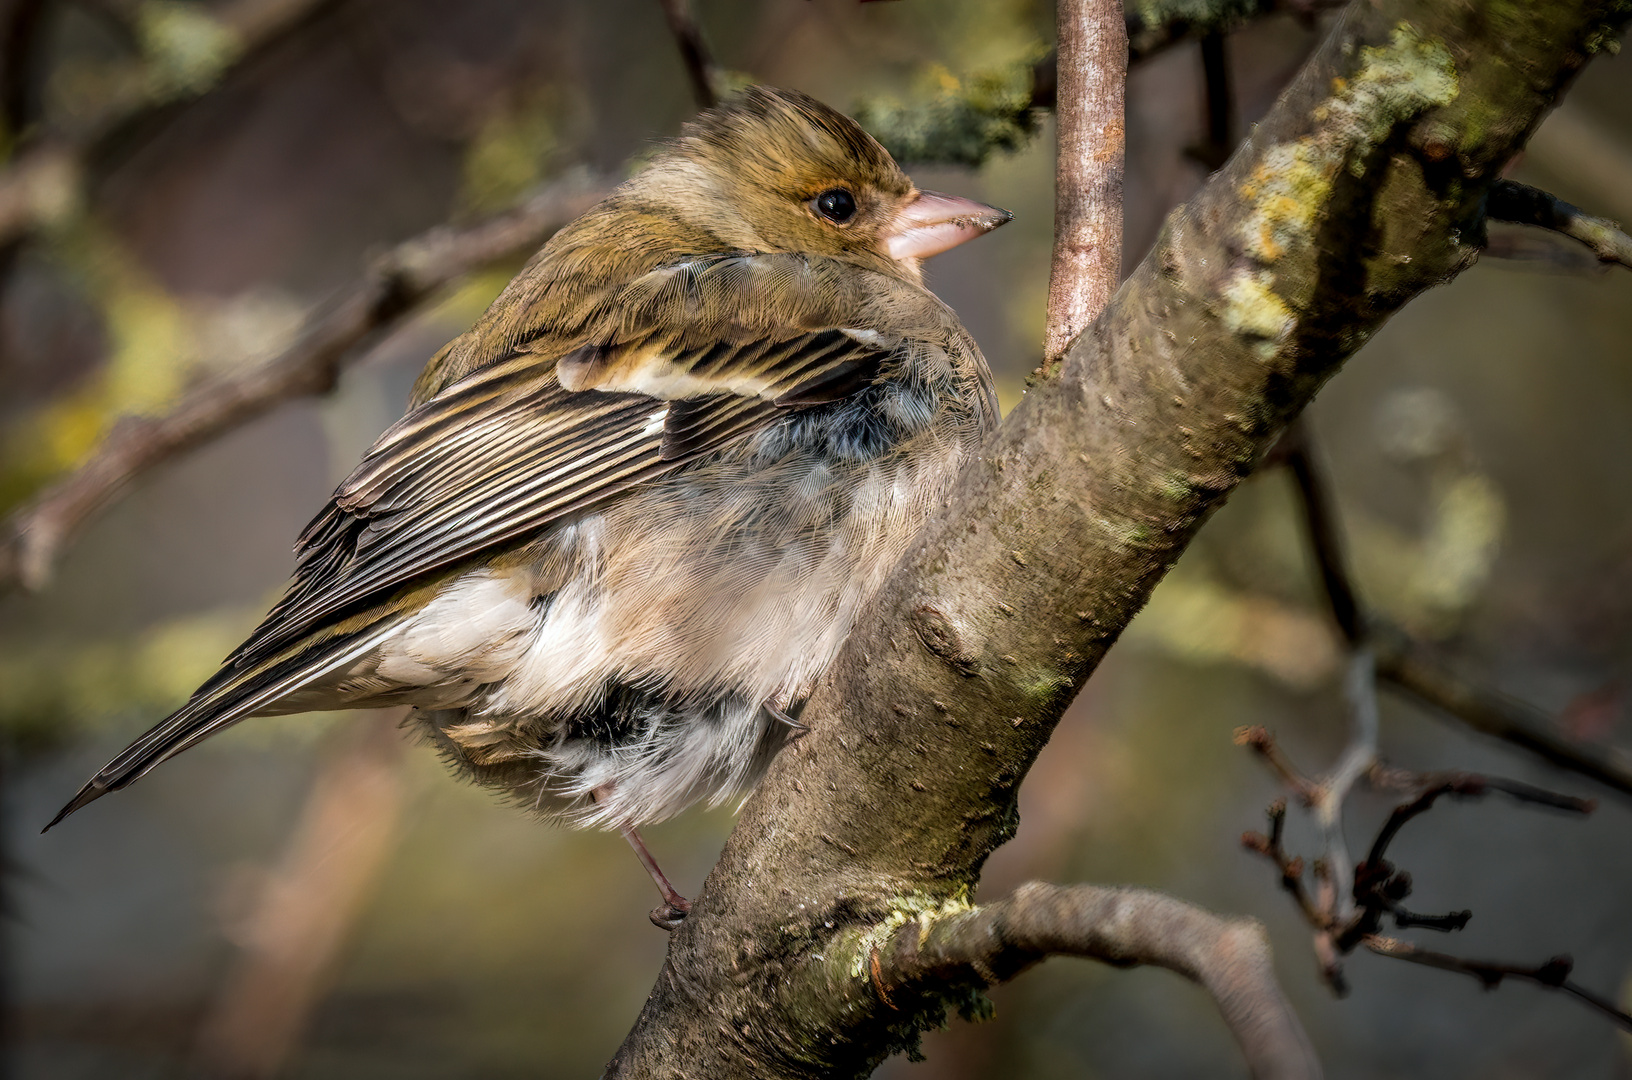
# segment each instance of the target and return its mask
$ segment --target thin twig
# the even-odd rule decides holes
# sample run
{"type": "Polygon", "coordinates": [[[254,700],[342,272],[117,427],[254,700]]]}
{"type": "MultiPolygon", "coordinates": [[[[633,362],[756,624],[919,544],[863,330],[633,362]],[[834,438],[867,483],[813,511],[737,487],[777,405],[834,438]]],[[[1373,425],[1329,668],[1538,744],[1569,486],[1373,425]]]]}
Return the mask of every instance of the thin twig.
{"type": "Polygon", "coordinates": [[[1555,957],[1539,965],[1528,966],[1466,959],[1419,948],[1403,941],[1379,935],[1368,935],[1363,942],[1366,948],[1376,954],[1470,976],[1476,979],[1487,989],[1495,989],[1507,978],[1521,979],[1564,992],[1604,1015],[1625,1031],[1632,1032],[1632,1015],[1618,1007],[1613,1001],[1567,979],[1573,968],[1573,959],[1566,955],[1555,957]]]}
{"type": "Polygon", "coordinates": [[[1379,622],[1372,629],[1380,679],[1473,729],[1514,744],[1559,767],[1592,779],[1625,796],[1632,796],[1632,770],[1623,753],[1576,741],[1561,733],[1551,717],[1529,705],[1486,688],[1457,674],[1432,650],[1395,627],[1379,622]]]}
{"type": "Polygon", "coordinates": [[[1593,800],[1564,795],[1517,781],[1471,773],[1432,774],[1421,779],[1427,783],[1417,798],[1396,808],[1379,831],[1367,855],[1367,863],[1378,864],[1383,861],[1388,847],[1406,823],[1431,809],[1438,799],[1447,795],[1461,799],[1481,798],[1492,792],[1499,792],[1519,801],[1584,815],[1593,812],[1597,805],[1593,800]]]}
{"type": "Polygon", "coordinates": [[[1312,806],[1318,795],[1318,783],[1307,778],[1290,760],[1281,749],[1271,733],[1264,726],[1255,725],[1237,728],[1232,736],[1236,745],[1248,747],[1261,757],[1288,787],[1292,788],[1305,806],[1312,806]]]}
{"type": "MultiPolygon", "coordinates": [[[[1390,916],[1400,929],[1421,928],[1443,933],[1461,931],[1473,914],[1467,910],[1425,915],[1408,910],[1401,902],[1412,893],[1412,876],[1386,859],[1388,847],[1407,823],[1431,809],[1442,797],[1479,798],[1496,791],[1521,802],[1579,814],[1592,813],[1595,801],[1561,794],[1518,781],[1461,772],[1414,774],[1373,766],[1367,774],[1376,786],[1407,787],[1417,792],[1413,799],[1396,807],[1376,835],[1364,860],[1346,874],[1330,860],[1317,860],[1314,869],[1319,892],[1312,898],[1302,884],[1303,860],[1289,853],[1284,846],[1285,799],[1276,800],[1269,808],[1270,829],[1268,835],[1251,832],[1242,835],[1242,846],[1272,861],[1280,872],[1282,888],[1290,894],[1313,932],[1322,975],[1339,997],[1348,991],[1340,959],[1362,945],[1376,953],[1472,975],[1492,989],[1508,976],[1527,979],[1566,992],[1628,1027],[1632,1019],[1602,996],[1567,981],[1571,962],[1563,956],[1538,967],[1468,960],[1419,948],[1379,934],[1383,919],[1390,916]],[[1333,887],[1343,881],[1346,890],[1333,887]]],[[[1266,731],[1249,743],[1268,762],[1285,761],[1266,731]]],[[[1289,766],[1276,766],[1284,777],[1289,766]]]]}
{"type": "Polygon", "coordinates": [[[1588,214],[1579,208],[1543,190],[1503,178],[1496,182],[1486,200],[1486,214],[1489,219],[1541,227],[1574,239],[1591,249],[1601,262],[1618,264],[1632,270],[1632,237],[1622,230],[1617,222],[1588,214]]]}
{"type": "Polygon", "coordinates": [[[1270,826],[1268,834],[1245,832],[1241,838],[1243,846],[1270,859],[1280,869],[1282,887],[1290,894],[1312,926],[1320,927],[1329,924],[1330,918],[1303,885],[1304,861],[1301,857],[1289,855],[1284,846],[1284,836],[1287,807],[1285,799],[1276,799],[1267,809],[1270,826]]]}
{"type": "Polygon", "coordinates": [[[1288,469],[1298,494],[1311,551],[1316,561],[1331,614],[1345,640],[1353,647],[1364,638],[1365,625],[1343,548],[1341,527],[1338,521],[1335,504],[1307,420],[1300,416],[1284,432],[1274,452],[1288,469]]]}
{"type": "Polygon", "coordinates": [[[85,464],[14,512],[0,528],[0,593],[12,588],[38,589],[48,582],[56,559],[65,541],[125,486],[159,464],[207,442],[284,401],[330,391],[342,370],[365,354],[360,347],[397,324],[447,284],[473,269],[527,253],[607,193],[608,182],[579,172],[544,187],[515,208],[465,229],[438,226],[381,257],[321,315],[313,319],[294,346],[268,364],[206,381],[185,394],[170,411],[160,416],[127,418],[119,422],[85,464]]]}
{"type": "MultiPolygon", "coordinates": [[[[1343,827],[1343,811],[1348,797],[1357,781],[1377,762],[1379,725],[1374,657],[1369,647],[1362,645],[1354,650],[1346,683],[1351,718],[1350,739],[1336,766],[1322,783],[1313,808],[1322,830],[1325,844],[1324,861],[1334,881],[1348,881],[1354,872],[1354,864],[1348,852],[1343,827]]],[[[1348,919],[1354,915],[1353,893],[1338,890],[1334,915],[1339,919],[1348,919]]]]}
{"type": "Polygon", "coordinates": [[[1057,5],[1058,77],[1055,229],[1044,345],[1044,371],[1059,361],[1072,341],[1094,321],[1111,297],[1121,278],[1125,136],[1124,99],[1128,56],[1122,4],[1111,0],[1063,0],[1057,5]]]}
{"type": "Polygon", "coordinates": [[[712,108],[718,101],[724,88],[722,73],[713,60],[691,7],[691,0],[659,0],[671,33],[675,39],[692,85],[693,93],[700,109],[712,108]]]}
{"type": "Polygon", "coordinates": [[[1010,898],[954,914],[908,922],[868,954],[867,976],[880,997],[900,1009],[912,995],[931,996],[947,986],[987,985],[1009,979],[1048,956],[1079,956],[1119,966],[1149,965],[1166,968],[1202,985],[1211,994],[1242,1049],[1254,1078],[1313,1078],[1321,1075],[1319,1063],[1297,1018],[1276,982],[1268,941],[1261,925],[1252,920],[1222,918],[1166,895],[1145,889],[1033,883],[1021,886],[1010,898]]]}

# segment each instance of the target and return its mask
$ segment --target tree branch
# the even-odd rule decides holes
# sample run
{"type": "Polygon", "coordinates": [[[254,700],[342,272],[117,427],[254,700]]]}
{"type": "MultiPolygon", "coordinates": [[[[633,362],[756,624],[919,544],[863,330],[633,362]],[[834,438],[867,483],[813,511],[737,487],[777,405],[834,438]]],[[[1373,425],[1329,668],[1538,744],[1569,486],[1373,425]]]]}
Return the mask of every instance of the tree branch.
{"type": "Polygon", "coordinates": [[[440,226],[402,244],[379,259],[322,314],[314,318],[295,345],[278,358],[252,369],[210,379],[187,392],[167,414],[122,419],[85,464],[11,514],[0,529],[0,593],[10,588],[39,589],[48,582],[59,551],[69,537],[128,484],[156,466],[209,441],[285,401],[330,391],[344,368],[364,354],[360,347],[395,325],[447,284],[476,268],[534,251],[550,234],[604,196],[609,184],[582,173],[545,186],[514,209],[464,229],[440,226]]]}
{"type": "Polygon", "coordinates": [[[1572,238],[1591,249],[1601,262],[1618,264],[1632,270],[1632,237],[1623,232],[1616,222],[1590,215],[1579,208],[1543,190],[1505,179],[1494,185],[1486,203],[1487,214],[1491,219],[1541,227],[1572,238]]]}
{"type": "MultiPolygon", "coordinates": [[[[1256,1078],[1316,1078],[1322,1072],[1302,1027],[1276,982],[1269,945],[1262,926],[1251,919],[1225,919],[1153,890],[1076,885],[1065,887],[1035,882],[1023,885],[1008,899],[945,915],[925,915],[904,924],[876,945],[863,935],[872,987],[887,1007],[905,1008],[912,997],[944,995],[949,988],[982,987],[1011,979],[1048,956],[1076,956],[1120,966],[1151,965],[1171,970],[1203,986],[1215,1000],[1256,1078]]],[[[843,953],[829,957],[829,966],[850,961],[843,953]]]]}
{"type": "Polygon", "coordinates": [[[1396,628],[1379,622],[1373,629],[1379,676],[1387,683],[1477,731],[1516,745],[1559,767],[1590,778],[1623,795],[1632,795],[1632,766],[1623,752],[1591,746],[1563,735],[1551,717],[1533,707],[1460,676],[1428,647],[1396,628]]]}
{"type": "Polygon", "coordinates": [[[692,86],[693,95],[700,109],[710,108],[716,104],[722,92],[724,84],[723,74],[714,62],[692,10],[690,0],[659,0],[671,33],[675,39],[692,86]]]}
{"type": "Polygon", "coordinates": [[[1476,979],[1487,989],[1494,989],[1509,977],[1535,983],[1547,988],[1560,990],[1608,1018],[1624,1031],[1632,1032],[1632,1015],[1621,1009],[1611,1000],[1568,979],[1574,963],[1571,957],[1563,954],[1539,965],[1522,965],[1465,959],[1420,948],[1400,940],[1380,935],[1369,935],[1364,941],[1365,948],[1376,954],[1470,976],[1476,979]]]}
{"type": "MultiPolygon", "coordinates": [[[[1284,846],[1285,799],[1278,799],[1268,807],[1269,834],[1246,832],[1241,844],[1275,863],[1283,885],[1314,932],[1314,942],[1323,977],[1338,996],[1348,993],[1341,959],[1362,945],[1374,953],[1471,975],[1493,990],[1508,975],[1562,990],[1632,1031],[1632,1016],[1598,994],[1566,980],[1574,963],[1565,955],[1538,966],[1476,961],[1421,949],[1379,934],[1383,919],[1391,917],[1399,929],[1421,928],[1447,933],[1463,930],[1473,914],[1467,910],[1431,915],[1415,913],[1402,906],[1414,887],[1411,875],[1387,860],[1388,848],[1406,824],[1431,810],[1441,798],[1477,799],[1496,792],[1523,803],[1585,816],[1595,811],[1595,801],[1561,794],[1518,781],[1464,772],[1419,774],[1372,765],[1366,774],[1374,786],[1414,791],[1414,798],[1395,807],[1374,838],[1365,858],[1351,868],[1332,861],[1330,836],[1327,840],[1328,857],[1313,864],[1321,895],[1313,898],[1303,886],[1304,860],[1288,853],[1284,846]]],[[[1310,790],[1325,790],[1331,784],[1313,785],[1287,760],[1266,730],[1256,727],[1238,732],[1237,741],[1252,746],[1307,803],[1310,790]]]]}
{"type": "Polygon", "coordinates": [[[1127,63],[1125,28],[1120,0],[1063,0],[1057,5],[1058,79],[1056,188],[1054,240],[1043,351],[1045,366],[1055,364],[1070,344],[1104,308],[1121,277],[1123,171],[1125,151],[1124,99],[1127,63]]]}
{"type": "Polygon", "coordinates": [[[1473,729],[1516,745],[1559,767],[1584,775],[1625,795],[1632,795],[1632,767],[1619,752],[1597,748],[1568,738],[1549,717],[1534,708],[1458,676],[1433,650],[1396,626],[1365,611],[1348,571],[1334,502],[1306,421],[1301,419],[1289,426],[1268,459],[1287,466],[1297,488],[1310,545],[1334,621],[1352,649],[1364,645],[1374,653],[1376,677],[1473,729]]]}
{"type": "Polygon", "coordinates": [[[1307,419],[1300,417],[1288,426],[1275,451],[1289,471],[1297,492],[1311,551],[1317,566],[1330,612],[1342,636],[1351,647],[1358,646],[1366,636],[1365,621],[1343,550],[1342,531],[1328,483],[1315,450],[1307,419]]]}
{"type": "Polygon", "coordinates": [[[911,919],[970,894],[986,856],[1014,832],[1017,788],[1071,699],[1202,523],[1339,365],[1408,300],[1472,264],[1486,192],[1586,59],[1625,24],[1627,9],[1611,0],[1504,6],[1502,18],[1454,0],[1378,0],[1351,6],[1267,116],[1191,204],[1171,214],[1154,250],[1009,417],[877,596],[800,717],[812,730],[772,762],[684,923],[671,938],[665,967],[608,1076],[678,1075],[705,1063],[714,1077],[860,1077],[942,1015],[946,1000],[909,1013],[891,1009],[873,992],[866,964],[835,974],[823,993],[788,996],[820,957],[870,926],[911,919]]]}

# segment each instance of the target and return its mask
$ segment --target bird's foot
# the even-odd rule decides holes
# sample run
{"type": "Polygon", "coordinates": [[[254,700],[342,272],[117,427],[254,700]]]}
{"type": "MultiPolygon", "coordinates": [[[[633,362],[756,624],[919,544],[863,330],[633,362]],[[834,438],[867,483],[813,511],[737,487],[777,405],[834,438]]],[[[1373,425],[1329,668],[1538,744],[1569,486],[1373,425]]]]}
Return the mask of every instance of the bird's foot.
{"type": "Polygon", "coordinates": [[[671,932],[680,926],[691,910],[691,902],[678,894],[675,894],[649,913],[650,922],[660,929],[671,932]]]}

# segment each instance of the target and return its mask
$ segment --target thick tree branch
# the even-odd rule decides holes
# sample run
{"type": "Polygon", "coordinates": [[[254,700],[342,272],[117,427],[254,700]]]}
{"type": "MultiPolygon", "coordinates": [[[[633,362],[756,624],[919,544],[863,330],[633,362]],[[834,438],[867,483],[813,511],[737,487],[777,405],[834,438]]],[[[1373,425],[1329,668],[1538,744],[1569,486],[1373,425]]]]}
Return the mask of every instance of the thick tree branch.
{"type": "Polygon", "coordinates": [[[0,592],[13,588],[38,589],[48,582],[61,546],[88,519],[133,480],[158,465],[239,426],[284,401],[330,391],[344,368],[363,354],[360,347],[397,324],[444,286],[474,269],[533,251],[553,232],[604,196],[610,184],[581,173],[548,185],[511,210],[467,228],[438,227],[389,251],[309,325],[296,344],[281,356],[261,366],[208,380],[186,393],[170,412],[155,417],[128,417],[119,423],[84,465],[10,515],[0,532],[0,592]]]}
{"type": "MultiPolygon", "coordinates": [[[[924,915],[905,924],[876,944],[866,934],[860,938],[873,991],[891,1008],[905,1008],[911,998],[1004,982],[1049,956],[1076,956],[1120,966],[1153,965],[1171,970],[1203,986],[1213,997],[1243,1052],[1253,1076],[1261,1078],[1314,1078],[1321,1070],[1299,1021],[1277,985],[1265,930],[1255,920],[1222,918],[1158,892],[1144,889],[1029,883],[1005,900],[944,915],[924,915]]],[[[830,964],[851,961],[842,953],[829,957],[830,964]]]]}
{"type": "Polygon", "coordinates": [[[1352,7],[1249,139],[1190,205],[1172,214],[1154,249],[1049,377],[1036,385],[961,480],[947,507],[886,584],[801,716],[812,731],[771,764],[683,926],[671,937],[666,967],[608,1074],[627,1078],[706,1071],[719,1077],[858,1077],[943,1014],[935,1002],[910,1013],[891,1009],[872,992],[865,964],[822,995],[785,996],[826,952],[862,929],[938,909],[969,893],[989,852],[1014,832],[1016,789],[1072,697],[1205,519],[1338,366],[1407,301],[1473,262],[1486,193],[1576,71],[1623,26],[1629,11],[1611,0],[1481,7],[1441,0],[1382,0],[1352,7]]]}
{"type": "Polygon", "coordinates": [[[1122,203],[1125,145],[1124,101],[1127,63],[1125,28],[1119,0],[1063,0],[1057,5],[1058,81],[1056,187],[1054,241],[1043,352],[1046,366],[1055,363],[1069,345],[1103,310],[1121,277],[1122,203]]]}
{"type": "Polygon", "coordinates": [[[1501,180],[1494,186],[1487,201],[1487,214],[1491,219],[1541,227],[1575,239],[1592,250],[1599,260],[1632,269],[1632,237],[1623,232],[1616,222],[1593,216],[1545,191],[1510,180],[1501,180]]]}

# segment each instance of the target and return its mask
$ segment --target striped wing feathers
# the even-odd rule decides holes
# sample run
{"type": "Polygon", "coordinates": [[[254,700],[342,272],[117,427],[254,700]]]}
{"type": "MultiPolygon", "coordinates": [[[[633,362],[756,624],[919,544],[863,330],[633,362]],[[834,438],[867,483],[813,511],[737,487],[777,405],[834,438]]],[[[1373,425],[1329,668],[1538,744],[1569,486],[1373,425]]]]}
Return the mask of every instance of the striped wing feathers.
{"type": "Polygon", "coordinates": [[[302,536],[292,586],[259,629],[231,660],[242,663],[269,659],[324,622],[379,605],[424,575],[479,557],[769,423],[790,408],[837,400],[875,381],[886,367],[896,342],[878,331],[849,326],[864,310],[865,298],[835,265],[784,254],[695,259],[648,273],[624,288],[582,339],[563,354],[559,339],[542,338],[448,386],[386,431],[302,536]],[[777,321],[770,313],[776,303],[786,303],[797,325],[777,321]]]}

